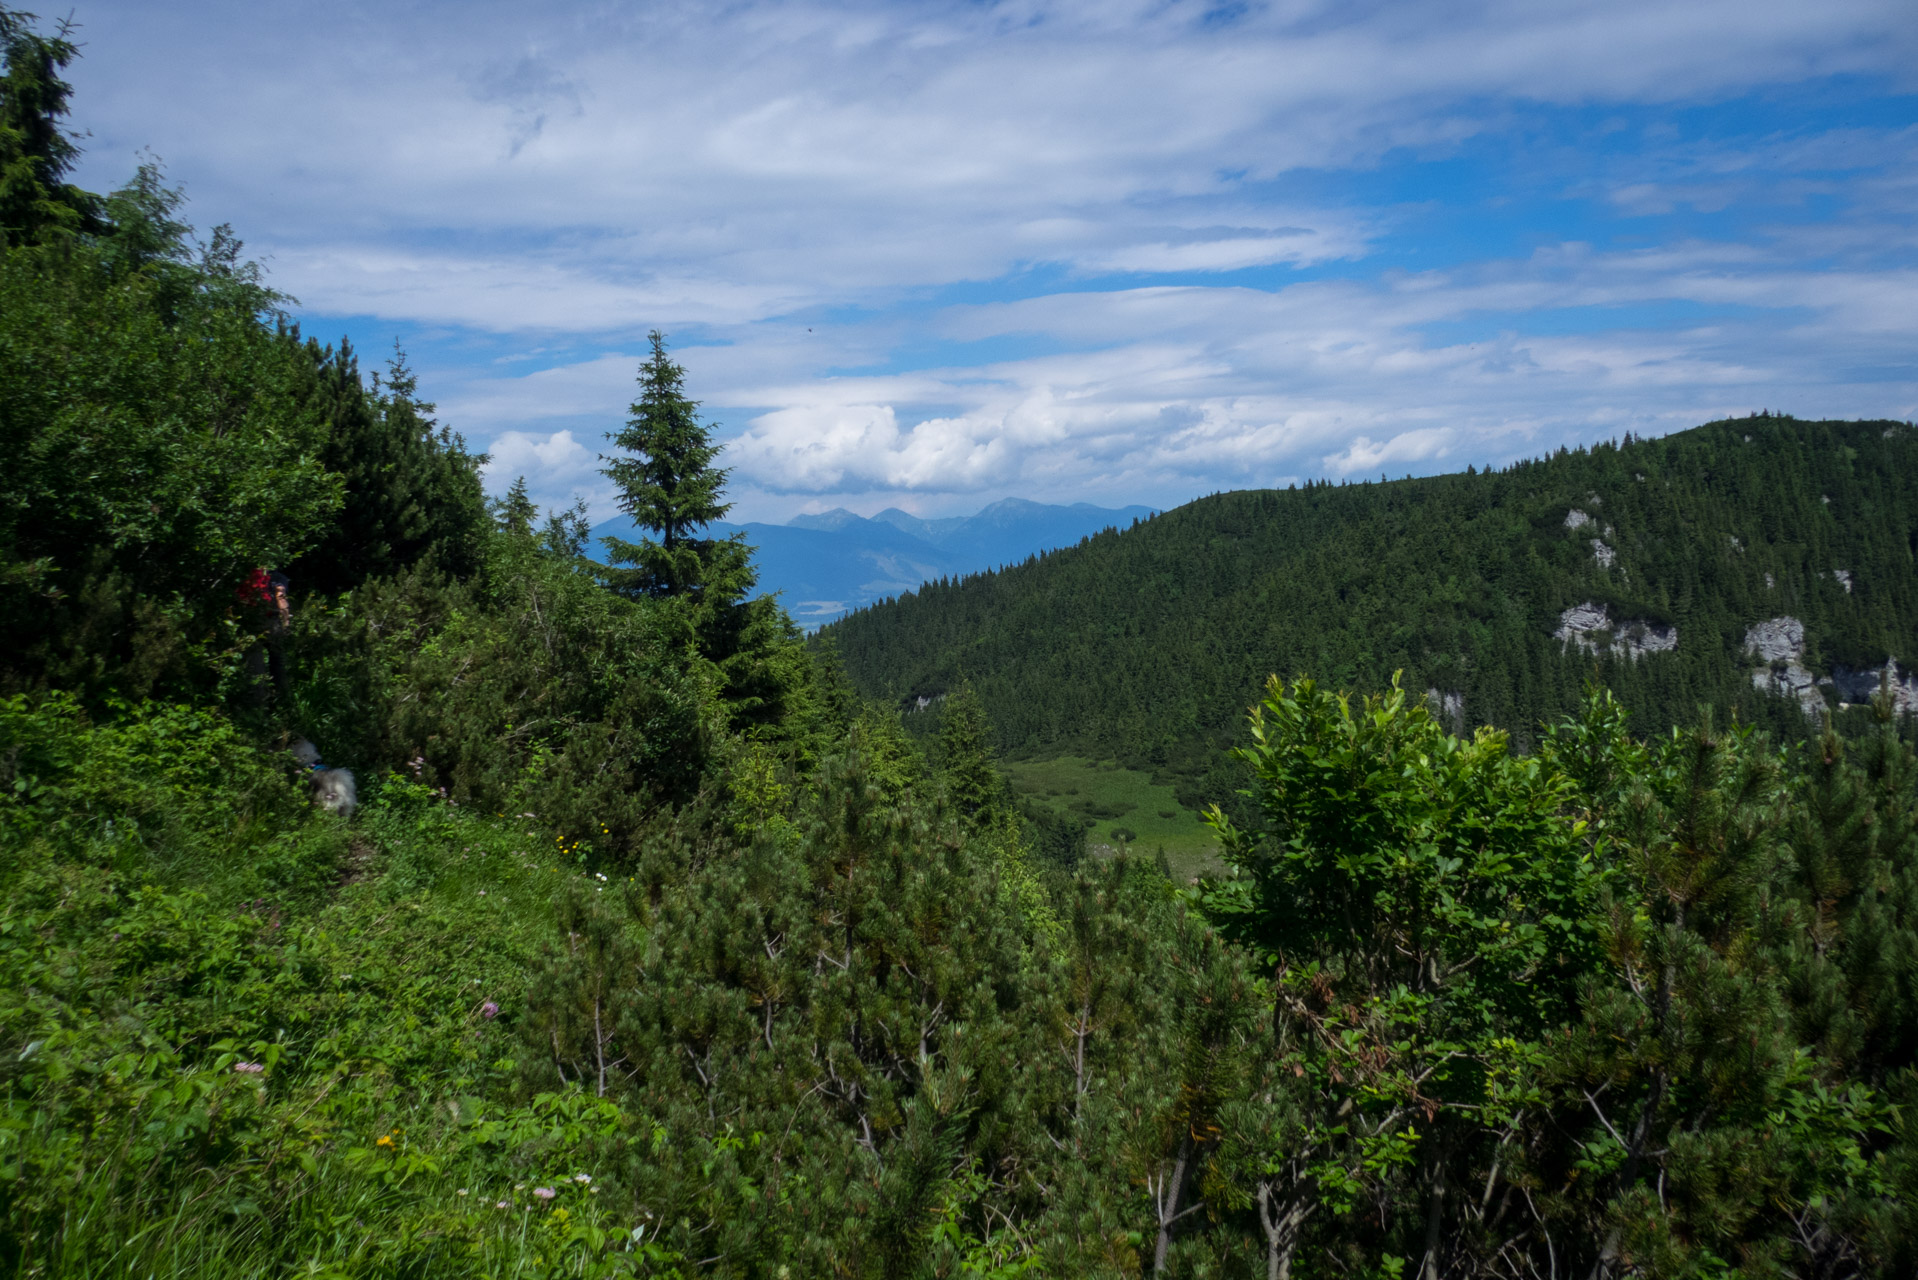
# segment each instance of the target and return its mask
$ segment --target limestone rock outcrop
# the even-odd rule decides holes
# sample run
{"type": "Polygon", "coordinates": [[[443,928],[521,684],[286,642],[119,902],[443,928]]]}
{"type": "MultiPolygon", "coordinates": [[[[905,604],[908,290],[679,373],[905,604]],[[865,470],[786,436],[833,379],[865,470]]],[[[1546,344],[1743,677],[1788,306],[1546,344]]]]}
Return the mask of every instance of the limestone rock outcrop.
{"type": "Polygon", "coordinates": [[[1753,671],[1750,678],[1757,689],[1796,699],[1809,715],[1816,716],[1828,709],[1824,688],[1833,690],[1841,706],[1865,704],[1877,695],[1889,674],[1889,689],[1899,714],[1918,714],[1918,671],[1903,667],[1890,658],[1882,666],[1860,669],[1837,663],[1829,677],[1818,677],[1805,666],[1805,628],[1801,621],[1788,615],[1756,623],[1746,631],[1745,651],[1767,664],[1753,671]]]}
{"type": "Polygon", "coordinates": [[[1889,688],[1898,714],[1918,714],[1918,671],[1901,667],[1896,661],[1888,660],[1884,666],[1857,670],[1840,663],[1834,667],[1831,681],[1843,704],[1867,704],[1878,694],[1889,674],[1889,688]]]}
{"type": "Polygon", "coordinates": [[[1804,665],[1805,631],[1803,623],[1794,617],[1782,616],[1760,622],[1747,629],[1744,650],[1768,664],[1753,671],[1751,677],[1755,689],[1796,699],[1809,715],[1816,715],[1825,709],[1826,704],[1815,677],[1804,665]]]}
{"type": "Polygon", "coordinates": [[[1567,609],[1561,614],[1560,623],[1553,633],[1554,638],[1590,653],[1606,652],[1635,660],[1649,653],[1671,651],[1677,647],[1677,627],[1642,619],[1613,620],[1607,606],[1588,601],[1567,609]]]}
{"type": "Polygon", "coordinates": [[[1768,663],[1800,660],[1804,656],[1805,632],[1803,623],[1794,617],[1782,616],[1755,624],[1748,629],[1745,641],[1746,650],[1768,663]]]}

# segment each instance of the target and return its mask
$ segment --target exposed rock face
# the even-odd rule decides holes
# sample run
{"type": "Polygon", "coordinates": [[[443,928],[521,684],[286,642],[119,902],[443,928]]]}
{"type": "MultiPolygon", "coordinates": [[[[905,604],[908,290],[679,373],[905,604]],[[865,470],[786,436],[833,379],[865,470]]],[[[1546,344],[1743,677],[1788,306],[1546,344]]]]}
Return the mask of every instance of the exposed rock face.
{"type": "Polygon", "coordinates": [[[1675,626],[1662,625],[1646,620],[1627,620],[1621,624],[1620,630],[1615,633],[1614,646],[1623,645],[1628,656],[1635,659],[1644,654],[1655,652],[1666,652],[1675,650],[1678,636],[1675,626]]]}
{"type": "Polygon", "coordinates": [[[1616,561],[1616,551],[1601,539],[1593,538],[1590,542],[1595,560],[1601,569],[1610,569],[1616,561]]]}
{"type": "Polygon", "coordinates": [[[1597,632],[1609,630],[1611,626],[1608,608],[1590,602],[1568,608],[1561,615],[1560,625],[1552,634],[1563,642],[1574,641],[1597,632]]]}
{"type": "Polygon", "coordinates": [[[1754,670],[1751,677],[1754,687],[1761,691],[1793,698],[1799,702],[1808,715],[1815,716],[1827,706],[1814,677],[1802,664],[1795,661],[1754,670]]]}
{"type": "Polygon", "coordinates": [[[1817,679],[1803,664],[1805,634],[1803,622],[1793,617],[1782,616],[1758,623],[1749,628],[1745,640],[1745,650],[1768,664],[1752,672],[1752,681],[1756,689],[1796,699],[1809,715],[1816,715],[1825,709],[1825,699],[1817,687],[1817,679]]]}
{"type": "Polygon", "coordinates": [[[1566,529],[1575,530],[1594,522],[1594,518],[1583,510],[1574,508],[1568,512],[1564,522],[1566,529]]]}
{"type": "Polygon", "coordinates": [[[1831,575],[1843,588],[1847,594],[1851,593],[1853,585],[1852,573],[1848,570],[1842,569],[1832,569],[1831,575]]]}
{"type": "Polygon", "coordinates": [[[1751,672],[1755,688],[1796,699],[1809,715],[1817,716],[1828,708],[1821,686],[1832,687],[1841,704],[1865,704],[1876,696],[1887,673],[1890,677],[1890,689],[1898,714],[1918,714],[1918,671],[1901,668],[1893,659],[1878,668],[1855,669],[1839,663],[1829,678],[1818,678],[1804,666],[1805,629],[1798,619],[1784,615],[1754,625],[1746,631],[1745,650],[1769,665],[1751,672]]]}
{"type": "Polygon", "coordinates": [[[1888,669],[1890,677],[1890,691],[1898,714],[1918,714],[1918,671],[1900,668],[1896,662],[1888,660],[1884,667],[1855,670],[1841,664],[1834,667],[1832,680],[1842,703],[1865,704],[1877,695],[1888,669]]]}
{"type": "Polygon", "coordinates": [[[1757,623],[1748,629],[1745,644],[1747,650],[1768,663],[1799,659],[1803,657],[1805,635],[1803,622],[1795,618],[1784,616],[1757,623]]]}
{"type": "Polygon", "coordinates": [[[1553,636],[1562,642],[1573,644],[1588,653],[1608,652],[1635,660],[1648,653],[1670,651],[1677,647],[1677,628],[1641,619],[1612,620],[1607,607],[1589,601],[1564,610],[1553,636]]]}

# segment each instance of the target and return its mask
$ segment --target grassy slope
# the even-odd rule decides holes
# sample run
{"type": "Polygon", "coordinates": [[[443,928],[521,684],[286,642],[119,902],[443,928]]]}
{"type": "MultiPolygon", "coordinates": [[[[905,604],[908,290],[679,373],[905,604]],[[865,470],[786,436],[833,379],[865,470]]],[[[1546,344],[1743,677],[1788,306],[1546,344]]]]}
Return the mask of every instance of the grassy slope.
{"type": "Polygon", "coordinates": [[[350,825],[251,792],[186,790],[178,803],[205,806],[209,821],[197,832],[156,830],[164,814],[128,815],[126,785],[91,732],[59,820],[32,824],[10,810],[0,850],[0,1021],[9,1042],[35,1046],[9,1070],[0,1135],[0,1203],[8,1212],[5,1269],[24,1275],[605,1275],[630,1273],[632,1221],[613,1221],[603,1206],[632,1201],[596,1163],[596,1142],[623,1124],[619,1110],[577,1091],[529,1098],[519,1083],[516,1023],[561,893],[618,891],[560,856],[573,838],[540,831],[535,823],[460,810],[398,779],[370,786],[371,802],[350,825]]]}
{"type": "Polygon", "coordinates": [[[1194,811],[1178,803],[1170,786],[1155,784],[1146,773],[1121,767],[1116,761],[1065,757],[1040,761],[1006,761],[1002,766],[1017,792],[1087,825],[1087,836],[1091,845],[1128,843],[1141,852],[1164,851],[1168,865],[1179,880],[1220,868],[1217,840],[1194,811]]]}

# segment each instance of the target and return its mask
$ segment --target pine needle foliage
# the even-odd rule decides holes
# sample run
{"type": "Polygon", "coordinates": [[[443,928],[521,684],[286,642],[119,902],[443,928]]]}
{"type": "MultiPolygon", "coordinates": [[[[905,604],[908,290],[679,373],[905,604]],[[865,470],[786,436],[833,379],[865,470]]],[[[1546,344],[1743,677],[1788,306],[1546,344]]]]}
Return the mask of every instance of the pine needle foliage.
{"type": "MultiPolygon", "coordinates": [[[[606,588],[575,512],[540,514],[520,484],[475,524],[476,460],[439,433],[407,375],[372,384],[284,327],[230,232],[193,254],[175,196],[148,170],[107,203],[113,227],[0,248],[0,718],[0,1273],[33,1277],[783,1278],[1252,1277],[1906,1278],[1918,1270],[1918,760],[1888,680],[1872,704],[1784,741],[1716,711],[1634,732],[1614,691],[1594,681],[1521,754],[1509,735],[1385,681],[1268,681],[1253,718],[1230,724],[1244,796],[1215,814],[1233,874],[1189,886],[1124,853],[1033,861],[1040,833],[1006,802],[990,681],[947,699],[930,762],[893,708],[862,699],[826,647],[809,654],[775,601],[606,588]],[[271,632],[233,593],[234,576],[323,548],[332,565],[271,632]],[[294,735],[361,774],[352,817],[313,807],[294,735]],[[265,699],[248,661],[277,639],[289,676],[265,699]],[[477,551],[465,569],[435,539],[450,528],[477,551]]],[[[1887,646],[1909,588],[1882,533],[1863,533],[1852,595],[1828,578],[1797,582],[1817,644],[1887,646]]],[[[1857,456],[1814,457],[1814,481],[1902,520],[1892,437],[1830,428],[1857,456]]],[[[1560,492],[1525,515],[1540,561],[1566,561],[1560,492]]],[[[1711,613],[1672,589],[1670,615],[1689,628],[1711,613]]],[[[1530,696],[1567,673],[1517,664],[1530,696]]],[[[1858,526],[1834,522],[1810,567],[1858,526]]],[[[684,401],[658,344],[660,386],[684,401]]]]}
{"type": "Polygon", "coordinates": [[[626,426],[607,437],[623,454],[607,458],[602,472],[619,489],[619,510],[657,536],[634,542],[617,538],[604,539],[611,566],[606,578],[612,589],[631,596],[689,597],[721,608],[738,602],[754,584],[748,549],[739,535],[721,539],[701,538],[699,532],[731,510],[722,497],[727,471],[712,465],[721,450],[697,415],[698,404],[684,394],[684,369],[667,356],[664,335],[655,329],[648,337],[653,351],[638,373],[641,395],[631,406],[626,426]]]}
{"type": "Polygon", "coordinates": [[[103,200],[65,181],[81,152],[61,123],[69,115],[72,87],[60,74],[78,54],[69,23],[63,23],[50,35],[33,26],[34,15],[0,6],[0,57],[4,57],[4,74],[0,74],[0,237],[15,245],[104,230],[103,200]]]}

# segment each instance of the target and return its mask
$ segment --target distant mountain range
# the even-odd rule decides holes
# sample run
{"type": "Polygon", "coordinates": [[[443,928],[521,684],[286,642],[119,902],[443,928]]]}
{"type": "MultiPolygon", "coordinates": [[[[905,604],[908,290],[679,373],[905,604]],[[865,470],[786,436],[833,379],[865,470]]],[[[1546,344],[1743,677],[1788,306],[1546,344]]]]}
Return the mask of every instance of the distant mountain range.
{"type": "MultiPolygon", "coordinates": [[[[1124,528],[1155,513],[1153,508],[1135,505],[1113,510],[1084,503],[1053,505],[1012,498],[992,504],[974,515],[926,520],[892,507],[868,519],[842,508],[794,518],[789,524],[723,523],[711,526],[717,534],[743,533],[754,547],[760,592],[778,592],[788,612],[808,631],[865,605],[913,591],[928,582],[1020,563],[1032,555],[1072,545],[1107,528],[1124,528]]],[[[633,522],[623,517],[594,526],[593,536],[636,537],[633,522]]]]}

